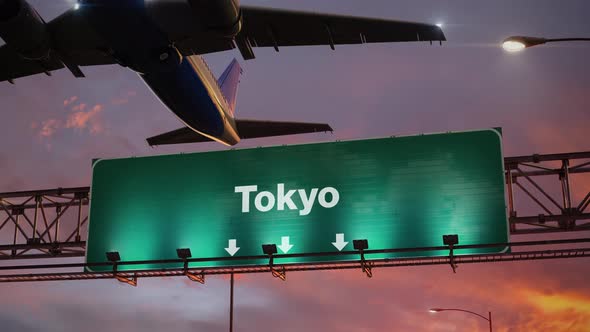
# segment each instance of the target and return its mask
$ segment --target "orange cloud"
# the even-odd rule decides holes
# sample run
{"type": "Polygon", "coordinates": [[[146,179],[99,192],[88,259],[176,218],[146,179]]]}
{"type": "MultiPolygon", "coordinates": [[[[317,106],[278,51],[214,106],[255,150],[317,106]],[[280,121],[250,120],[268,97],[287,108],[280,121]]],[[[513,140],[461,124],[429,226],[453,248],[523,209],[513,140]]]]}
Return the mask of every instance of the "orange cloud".
{"type": "Polygon", "coordinates": [[[563,292],[556,294],[544,294],[533,288],[520,290],[518,297],[524,302],[518,310],[526,314],[521,316],[519,321],[510,328],[503,331],[560,331],[583,332],[590,331],[590,296],[582,294],[563,292]]]}
{"type": "Polygon", "coordinates": [[[571,310],[583,312],[590,314],[590,296],[582,294],[572,293],[550,294],[545,294],[536,290],[527,289],[522,291],[522,296],[532,305],[548,313],[553,313],[563,311],[571,310]]]}
{"type": "Polygon", "coordinates": [[[447,312],[436,314],[428,314],[429,307],[462,308],[487,316],[488,311],[492,312],[495,331],[509,332],[526,331],[544,332],[557,331],[590,332],[590,289],[579,275],[588,271],[584,262],[589,260],[581,260],[484,264],[462,264],[457,274],[453,274],[448,266],[389,268],[375,269],[373,279],[368,279],[359,270],[341,271],[288,273],[287,282],[276,281],[269,275],[249,275],[238,283],[239,287],[245,285],[270,289],[270,293],[279,301],[285,298],[314,329],[329,331],[353,331],[357,329],[372,332],[389,330],[402,331],[449,331],[460,332],[487,331],[487,322],[472,315],[458,312],[447,312]]]}
{"type": "Polygon", "coordinates": [[[83,103],[79,103],[81,104],[78,104],[72,107],[72,111],[84,111],[86,108],[87,104],[83,103]]]}
{"type": "Polygon", "coordinates": [[[59,120],[55,119],[50,119],[43,121],[41,124],[41,128],[39,132],[39,136],[45,138],[49,138],[53,136],[61,126],[61,122],[59,120]]]}
{"type": "Polygon", "coordinates": [[[77,96],[73,96],[69,98],[65,100],[64,99],[63,105],[66,106],[67,106],[73,103],[78,100],[78,97],[77,96]]]}
{"type": "MultiPolygon", "coordinates": [[[[103,121],[100,115],[104,109],[103,104],[96,104],[89,110],[87,110],[87,104],[83,103],[80,103],[72,106],[73,113],[68,115],[65,121],[57,119],[50,119],[40,122],[42,123],[33,122],[30,127],[35,130],[38,130],[38,136],[41,138],[52,138],[59,130],[64,128],[77,130],[79,131],[88,130],[89,133],[93,135],[104,133],[106,129],[103,121]]],[[[72,97],[65,101],[69,104],[75,102],[77,98],[72,97]]]]}
{"type": "Polygon", "coordinates": [[[103,111],[104,107],[98,103],[92,109],[87,112],[83,111],[83,110],[73,113],[68,116],[65,128],[72,128],[81,130],[88,128],[91,134],[96,134],[104,132],[104,126],[101,121],[99,115],[103,111]]]}

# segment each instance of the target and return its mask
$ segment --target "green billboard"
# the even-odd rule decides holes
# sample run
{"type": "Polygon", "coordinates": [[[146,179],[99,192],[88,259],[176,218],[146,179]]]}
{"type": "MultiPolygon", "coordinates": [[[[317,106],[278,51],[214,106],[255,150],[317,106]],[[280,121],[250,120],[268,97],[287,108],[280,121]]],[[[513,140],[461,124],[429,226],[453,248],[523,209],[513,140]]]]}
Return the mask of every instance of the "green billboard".
{"type": "MultiPolygon", "coordinates": [[[[496,130],[475,131],[287,146],[120,159],[98,160],[93,167],[89,228],[86,258],[88,263],[105,262],[105,252],[118,251],[123,261],[177,259],[176,248],[191,248],[192,258],[218,258],[262,255],[262,244],[276,244],[278,249],[277,263],[331,262],[358,259],[358,255],[280,258],[280,254],[326,253],[353,250],[353,239],[368,239],[369,249],[415,248],[442,246],[442,234],[459,234],[460,245],[508,242],[501,137],[496,130]]],[[[244,260],[234,261],[212,261],[191,263],[191,267],[206,267],[268,264],[265,260],[244,260]]],[[[416,256],[432,256],[448,254],[440,252],[370,254],[367,259],[416,256]]],[[[178,264],[121,265],[118,270],[158,269],[182,266],[178,264]]],[[[505,248],[460,250],[457,254],[498,252],[505,248]]],[[[110,267],[91,268],[95,271],[108,271],[110,267]]]]}

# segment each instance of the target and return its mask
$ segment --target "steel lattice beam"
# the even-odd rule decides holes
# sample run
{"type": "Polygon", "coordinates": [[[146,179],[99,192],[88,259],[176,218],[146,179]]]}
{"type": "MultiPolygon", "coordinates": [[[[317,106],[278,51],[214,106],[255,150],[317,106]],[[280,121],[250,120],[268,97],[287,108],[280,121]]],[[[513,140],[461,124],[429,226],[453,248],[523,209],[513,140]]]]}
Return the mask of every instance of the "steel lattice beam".
{"type": "MultiPolygon", "coordinates": [[[[0,282],[52,281],[67,280],[87,280],[124,278],[137,280],[137,278],[183,276],[189,273],[196,275],[216,275],[231,274],[272,273],[270,266],[257,266],[253,267],[221,268],[195,269],[173,269],[154,271],[142,271],[109,273],[83,272],[44,273],[0,275],[0,282]]],[[[577,249],[565,249],[521,252],[515,253],[457,256],[452,258],[448,257],[417,258],[403,259],[391,259],[374,261],[370,262],[370,268],[377,268],[432,265],[484,263],[518,261],[590,257],[590,248],[581,248],[577,249]]],[[[361,261],[354,262],[305,265],[279,265],[283,272],[329,270],[361,269],[361,261]]]]}
{"type": "Polygon", "coordinates": [[[201,280],[207,275],[211,275],[239,273],[258,273],[271,272],[275,277],[280,275],[284,278],[286,272],[293,271],[328,270],[350,269],[362,267],[364,273],[368,269],[367,275],[372,276],[372,268],[450,264],[454,272],[457,264],[472,263],[482,263],[531,260],[590,257],[590,247],[584,248],[566,248],[498,253],[500,254],[452,255],[464,249],[483,248],[509,248],[513,250],[517,248],[543,247],[561,245],[590,245],[590,238],[583,239],[550,240],[472,245],[457,245],[452,252],[451,247],[445,246],[417,248],[401,248],[377,250],[365,250],[364,255],[391,253],[407,253],[444,250],[449,252],[449,256],[377,259],[365,261],[359,251],[332,252],[301,254],[289,254],[273,256],[262,255],[250,257],[201,258],[137,261],[109,262],[95,263],[73,263],[9,266],[0,266],[0,271],[13,271],[22,270],[31,271],[47,269],[59,270],[64,269],[79,269],[100,266],[109,266],[113,272],[84,272],[74,271],[51,273],[8,274],[0,275],[0,282],[39,281],[67,280],[104,279],[115,278],[120,281],[136,284],[137,278],[187,275],[196,276],[201,280]],[[361,260],[348,261],[337,263],[285,264],[280,264],[280,259],[305,256],[323,257],[335,255],[360,255],[361,260]],[[197,262],[238,261],[244,259],[269,259],[269,265],[196,268],[190,268],[190,264],[197,262]],[[121,266],[151,264],[155,263],[175,264],[179,265],[184,263],[185,268],[173,268],[157,270],[142,270],[130,272],[118,270],[121,266]]]}
{"type": "Polygon", "coordinates": [[[87,206],[89,201],[89,187],[80,187],[78,188],[61,188],[46,190],[0,193],[0,260],[15,259],[65,257],[84,256],[85,241],[81,238],[85,237],[88,218],[87,206]]]}
{"type": "Polygon", "coordinates": [[[590,231],[590,192],[579,202],[574,202],[572,190],[575,181],[570,175],[575,174],[590,174],[590,152],[567,153],[511,157],[505,158],[506,186],[508,196],[510,235],[529,234],[543,234],[557,232],[590,231]],[[526,203],[533,204],[539,213],[526,215],[518,213],[526,203]],[[515,197],[519,193],[528,199],[523,202],[516,202],[515,197]],[[554,186],[542,183],[540,179],[553,181],[554,186]],[[554,193],[556,187],[559,194],[554,193]],[[559,162],[558,168],[554,165],[559,162]]]}

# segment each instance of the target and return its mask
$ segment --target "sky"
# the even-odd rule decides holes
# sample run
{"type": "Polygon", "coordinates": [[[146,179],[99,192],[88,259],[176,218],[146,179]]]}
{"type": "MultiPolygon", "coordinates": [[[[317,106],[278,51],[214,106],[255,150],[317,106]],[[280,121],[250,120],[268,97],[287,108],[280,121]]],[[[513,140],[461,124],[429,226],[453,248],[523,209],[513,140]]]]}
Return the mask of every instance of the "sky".
{"type": "MultiPolygon", "coordinates": [[[[509,35],[527,35],[547,37],[590,37],[590,2],[583,0],[554,1],[550,0],[378,0],[274,1],[242,1],[243,4],[435,23],[442,22],[448,41],[441,46],[420,43],[350,46],[282,48],[279,54],[270,49],[255,49],[257,59],[244,63],[237,50],[204,56],[218,76],[235,56],[245,69],[238,92],[237,115],[244,118],[322,122],[330,123],[335,132],[241,142],[239,148],[503,127],[505,156],[590,150],[587,127],[590,116],[590,44],[562,43],[536,47],[519,54],[506,54],[498,45],[509,35]]],[[[285,331],[488,331],[485,320],[458,312],[427,313],[429,307],[459,307],[483,314],[492,311],[495,331],[590,331],[590,287],[587,281],[590,259],[582,259],[461,265],[456,275],[446,266],[376,269],[371,280],[357,270],[290,273],[285,283],[264,274],[241,276],[236,281],[235,331],[270,329],[285,331]]],[[[75,79],[67,70],[15,80],[17,84],[0,83],[0,192],[89,185],[92,159],[228,149],[216,143],[150,148],[144,138],[180,127],[178,119],[161,104],[134,72],[115,66],[83,68],[87,78],[75,79]]],[[[209,277],[205,285],[191,283],[186,278],[141,279],[137,288],[106,280],[39,283],[0,284],[0,331],[163,331],[226,331],[229,306],[228,277],[209,277]]],[[[71,0],[33,0],[29,1],[47,21],[73,5],[71,0]]],[[[573,189],[578,202],[590,189],[590,179],[582,178],[573,189]]],[[[532,237],[512,237],[514,242],[532,237]]]]}

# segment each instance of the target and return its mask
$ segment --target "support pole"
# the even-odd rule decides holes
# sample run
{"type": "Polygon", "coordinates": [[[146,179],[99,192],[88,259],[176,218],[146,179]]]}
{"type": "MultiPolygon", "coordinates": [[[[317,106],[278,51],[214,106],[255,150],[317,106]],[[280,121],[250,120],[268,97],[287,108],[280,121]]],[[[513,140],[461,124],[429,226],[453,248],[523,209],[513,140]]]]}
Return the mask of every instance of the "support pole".
{"type": "Polygon", "coordinates": [[[230,308],[229,327],[229,332],[233,332],[233,317],[234,297],[234,274],[233,271],[230,275],[230,308]]]}

